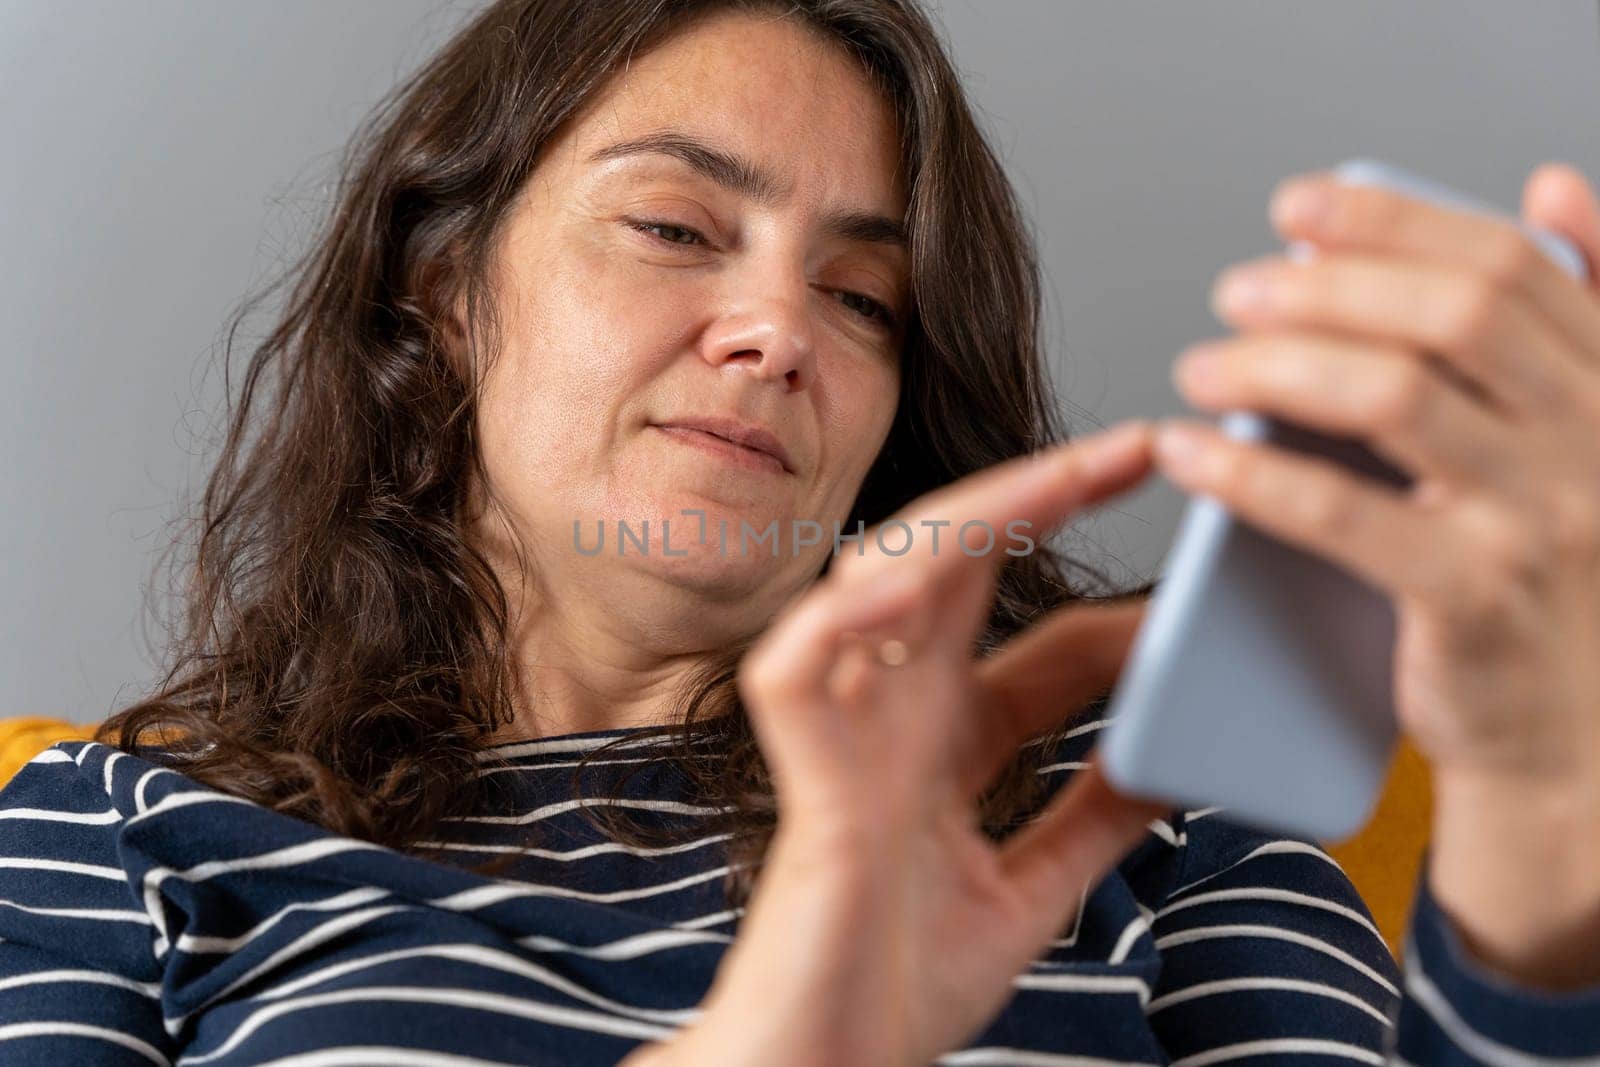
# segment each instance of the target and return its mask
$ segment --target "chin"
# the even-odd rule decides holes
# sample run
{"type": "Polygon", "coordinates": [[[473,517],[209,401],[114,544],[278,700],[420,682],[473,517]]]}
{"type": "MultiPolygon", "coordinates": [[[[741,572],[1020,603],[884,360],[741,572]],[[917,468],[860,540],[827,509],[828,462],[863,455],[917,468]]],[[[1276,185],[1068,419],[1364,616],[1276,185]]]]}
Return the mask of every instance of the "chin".
{"type": "Polygon", "coordinates": [[[732,551],[725,556],[718,553],[716,545],[688,547],[685,555],[666,557],[654,555],[647,558],[633,554],[629,544],[630,556],[611,561],[626,568],[635,575],[646,572],[671,585],[694,592],[713,602],[743,603],[776,580],[780,571],[789,572],[802,561],[781,557],[774,559],[769,553],[740,556],[732,551]]]}
{"type": "MultiPolygon", "coordinates": [[[[778,562],[772,558],[772,537],[761,543],[755,538],[775,522],[780,536],[779,559],[792,555],[790,534],[793,518],[792,501],[767,497],[745,498],[734,491],[720,492],[714,487],[674,485],[669,476],[639,495],[639,503],[630,514],[651,520],[649,534],[653,555],[661,549],[663,520],[669,524],[671,553],[698,552],[707,548],[714,554],[724,551],[731,560],[740,555],[741,527],[747,528],[745,555],[761,554],[769,562],[778,562]]],[[[643,541],[643,532],[637,518],[631,521],[633,536],[643,541]]],[[[617,533],[617,522],[609,523],[608,533],[617,533]]],[[[636,544],[630,540],[626,547],[633,552],[636,544]]]]}
{"type": "Polygon", "coordinates": [[[636,467],[603,499],[583,508],[580,545],[573,546],[570,522],[564,535],[569,550],[577,546],[590,561],[678,577],[699,583],[739,585],[757,577],[769,581],[775,570],[793,572],[806,566],[805,556],[817,559],[831,547],[832,528],[826,525],[814,535],[820,543],[799,548],[801,558],[796,558],[793,538],[795,503],[787,490],[780,501],[771,489],[753,490],[747,479],[718,480],[699,468],[664,464],[636,467]],[[775,524],[778,554],[774,555],[772,535],[757,539],[775,524]]]}
{"type": "Polygon", "coordinates": [[[764,554],[751,552],[742,556],[732,549],[723,555],[715,544],[690,547],[685,556],[659,557],[651,561],[663,572],[684,576],[698,576],[710,581],[740,584],[751,578],[769,577],[777,570],[786,569],[797,562],[784,556],[773,558],[769,551],[764,554]]]}

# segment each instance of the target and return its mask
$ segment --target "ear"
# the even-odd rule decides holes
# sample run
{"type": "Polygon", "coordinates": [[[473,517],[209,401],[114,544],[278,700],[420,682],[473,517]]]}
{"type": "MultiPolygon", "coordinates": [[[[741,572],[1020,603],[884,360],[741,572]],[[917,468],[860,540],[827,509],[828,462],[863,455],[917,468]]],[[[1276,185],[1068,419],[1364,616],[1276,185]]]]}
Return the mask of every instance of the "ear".
{"type": "Polygon", "coordinates": [[[442,341],[446,348],[445,355],[463,382],[470,383],[472,378],[465,363],[468,357],[467,348],[465,296],[463,292],[451,308],[441,310],[439,328],[442,341]]]}
{"type": "Polygon", "coordinates": [[[471,381],[463,363],[466,351],[466,312],[464,291],[455,296],[451,307],[433,306],[440,295],[439,287],[447,271],[455,271],[460,261],[453,245],[451,251],[442,259],[435,259],[422,269],[419,288],[424,300],[437,318],[438,337],[445,350],[445,355],[463,381],[471,381]]]}
{"type": "Polygon", "coordinates": [[[1581,172],[1568,163],[1548,162],[1537,167],[1525,183],[1522,203],[1523,219],[1526,223],[1561,234],[1574,242],[1588,262],[1590,287],[1600,289],[1600,203],[1593,188],[1581,172]]]}

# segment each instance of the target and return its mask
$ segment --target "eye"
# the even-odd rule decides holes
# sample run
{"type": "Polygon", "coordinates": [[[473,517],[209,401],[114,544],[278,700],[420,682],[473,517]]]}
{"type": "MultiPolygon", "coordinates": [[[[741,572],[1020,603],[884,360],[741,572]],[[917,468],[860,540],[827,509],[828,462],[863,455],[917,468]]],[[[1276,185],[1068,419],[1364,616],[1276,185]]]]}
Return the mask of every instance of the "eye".
{"type": "Polygon", "coordinates": [[[691,246],[696,243],[704,243],[703,237],[695,230],[666,221],[642,219],[627,221],[630,228],[646,234],[656,240],[664,243],[683,246],[691,246]]]}
{"type": "MultiPolygon", "coordinates": [[[[630,219],[626,222],[630,228],[645,234],[656,241],[681,247],[690,247],[706,243],[703,237],[694,229],[664,220],[640,219],[630,219]]],[[[839,291],[843,303],[865,318],[879,322],[887,329],[893,329],[897,322],[895,315],[886,305],[864,294],[851,291],[839,291]]]]}
{"type": "Polygon", "coordinates": [[[842,290],[839,294],[844,303],[860,313],[863,317],[880,321],[886,328],[893,328],[896,323],[895,315],[887,306],[872,298],[860,293],[842,290]],[[852,305],[850,301],[855,301],[859,304],[852,305]]]}

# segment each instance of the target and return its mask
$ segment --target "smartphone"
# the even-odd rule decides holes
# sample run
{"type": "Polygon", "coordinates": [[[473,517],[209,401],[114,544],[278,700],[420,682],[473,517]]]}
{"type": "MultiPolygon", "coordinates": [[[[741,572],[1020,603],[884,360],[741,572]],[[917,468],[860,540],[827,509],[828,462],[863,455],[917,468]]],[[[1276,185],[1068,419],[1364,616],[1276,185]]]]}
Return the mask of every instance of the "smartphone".
{"type": "MultiPolygon", "coordinates": [[[[1099,756],[1107,779],[1124,792],[1188,806],[1220,806],[1231,818],[1273,831],[1334,843],[1355,834],[1368,820],[1384,783],[1399,735],[1394,712],[1392,658],[1397,623],[1387,595],[1331,562],[1283,542],[1233,516],[1216,498],[1192,495],[1110,702],[1099,756]]],[[[1234,439],[1263,442],[1338,462],[1359,475],[1404,490],[1413,479],[1355,439],[1331,436],[1260,414],[1236,410],[1222,415],[1220,429],[1234,439]]],[[[1462,211],[1500,217],[1497,208],[1386,163],[1353,158],[1334,169],[1342,183],[1380,186],[1462,211]]],[[[1544,252],[1576,278],[1586,277],[1583,255],[1560,235],[1523,226],[1544,252]]],[[[1290,256],[1314,256],[1316,249],[1302,242],[1289,246],[1290,256]]]]}

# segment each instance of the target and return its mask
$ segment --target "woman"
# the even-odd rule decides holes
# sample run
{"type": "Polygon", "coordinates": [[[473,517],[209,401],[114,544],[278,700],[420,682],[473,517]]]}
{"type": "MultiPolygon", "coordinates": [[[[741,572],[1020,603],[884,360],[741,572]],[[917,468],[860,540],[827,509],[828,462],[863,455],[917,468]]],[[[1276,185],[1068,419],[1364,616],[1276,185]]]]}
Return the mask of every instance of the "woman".
{"type": "MultiPolygon", "coordinates": [[[[1402,709],[1439,782],[1439,818],[1403,981],[1349,881],[1316,845],[1254,833],[1211,811],[1170,811],[1109,792],[1089,752],[1143,600],[1075,592],[1036,534],[1141,482],[1157,456],[1144,423],[1062,446],[1038,344],[1036,269],[1009,191],[925,17],[903,0],[495,3],[401,88],[364,133],[332,222],[252,365],[205,508],[187,632],[159,694],[111,718],[95,742],[55,745],[0,793],[6,836],[0,868],[0,1048],[7,1062],[244,1064],[840,1064],[1190,1062],[1262,1056],[1509,1062],[1600,1056],[1599,879],[1577,842],[1598,830],[1592,499],[1579,497],[1596,425],[1600,300],[1529,258],[1504,229],[1367,193],[1283,225],[1334,250],[1252,306],[1196,400],[1279,411],[1363,434],[1437,478],[1417,502],[1374,498],[1290,458],[1218,443],[1211,475],[1163,457],[1162,470],[1403,592],[1402,709]],[[1455,487],[1491,475],[1558,534],[1541,557],[1511,538],[1500,498],[1455,487]],[[1421,345],[1444,353],[1484,387],[1472,401],[1422,372],[1421,345]],[[1542,393],[1547,416],[1506,429],[1542,393]],[[1008,537],[984,550],[971,522],[1008,537]]],[[[1529,210],[1600,255],[1600,215],[1581,180],[1540,172],[1529,210]]]]}

